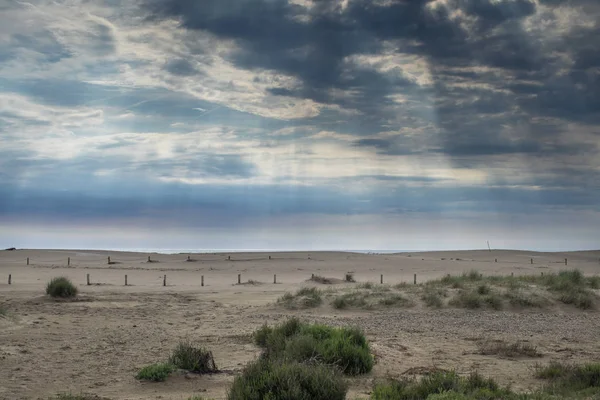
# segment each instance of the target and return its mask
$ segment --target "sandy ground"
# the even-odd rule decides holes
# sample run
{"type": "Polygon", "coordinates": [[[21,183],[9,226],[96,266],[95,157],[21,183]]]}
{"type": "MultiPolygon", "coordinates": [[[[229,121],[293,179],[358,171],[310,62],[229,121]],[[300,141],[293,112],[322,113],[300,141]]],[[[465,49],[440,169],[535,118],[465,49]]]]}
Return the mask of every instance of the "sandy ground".
{"type": "Polygon", "coordinates": [[[265,322],[274,323],[293,314],[307,320],[337,325],[354,325],[363,328],[371,342],[378,363],[371,375],[353,380],[349,398],[367,398],[373,379],[401,375],[412,368],[427,367],[453,368],[464,374],[476,370],[524,391],[539,386],[532,373],[534,363],[555,360],[578,362],[598,360],[600,356],[600,312],[563,307],[532,311],[474,311],[455,309],[430,310],[422,307],[371,311],[339,311],[326,304],[316,309],[292,311],[274,305],[274,301],[285,292],[314,284],[305,281],[313,274],[340,278],[351,270],[359,282],[379,282],[382,273],[386,283],[412,282],[415,273],[419,282],[476,269],[485,274],[535,274],[578,268],[588,275],[600,274],[600,252],[543,253],[512,251],[468,251],[389,254],[362,254],[333,252],[198,254],[175,255],[61,250],[0,251],[0,303],[9,313],[0,319],[0,399],[38,399],[64,391],[93,393],[115,399],[185,399],[196,394],[219,399],[224,398],[228,385],[245,364],[258,355],[258,350],[251,342],[249,334],[265,322]],[[223,373],[210,376],[176,375],[163,383],[140,383],[133,378],[141,366],[166,359],[181,339],[188,339],[211,349],[223,373]],[[545,355],[540,359],[514,360],[476,354],[475,340],[482,338],[528,341],[545,355]],[[81,293],[79,301],[57,302],[44,296],[45,283],[55,276],[68,276],[78,285],[81,293]],[[257,285],[236,285],[239,273],[242,283],[251,280],[263,282],[257,285]],[[277,274],[277,284],[273,284],[273,274],[277,274]],[[85,285],[89,273],[91,285],[85,285]],[[123,286],[127,274],[129,286],[123,286]],[[7,285],[9,273],[13,284],[7,285]]]}

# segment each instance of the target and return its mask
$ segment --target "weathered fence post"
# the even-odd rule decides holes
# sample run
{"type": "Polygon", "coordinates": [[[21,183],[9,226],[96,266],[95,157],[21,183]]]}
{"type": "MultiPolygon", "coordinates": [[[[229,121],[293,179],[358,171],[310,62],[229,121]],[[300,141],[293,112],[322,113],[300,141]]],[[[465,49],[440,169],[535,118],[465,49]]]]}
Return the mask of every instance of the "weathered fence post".
{"type": "Polygon", "coordinates": [[[168,276],[164,275],[163,278],[163,286],[166,286],[166,277],[168,276]]]}
{"type": "Polygon", "coordinates": [[[201,278],[201,285],[203,288],[204,284],[204,275],[202,275],[201,278]]]}
{"type": "Polygon", "coordinates": [[[231,260],[231,256],[228,256],[228,260],[231,260]]]}
{"type": "Polygon", "coordinates": [[[108,256],[107,261],[108,264],[111,264],[111,260],[110,256],[108,256]]]}
{"type": "Polygon", "coordinates": [[[417,282],[417,274],[414,274],[414,283],[416,286],[417,282]]]}
{"type": "Polygon", "coordinates": [[[238,274],[238,284],[241,284],[241,274],[238,274]]]}
{"type": "Polygon", "coordinates": [[[90,283],[90,274],[87,274],[86,277],[86,283],[89,287],[90,283]]]}
{"type": "Polygon", "coordinates": [[[26,260],[27,265],[30,265],[30,260],[28,256],[27,258],[27,262],[26,260]]]}
{"type": "Polygon", "coordinates": [[[68,260],[67,265],[70,266],[70,257],[68,257],[68,260]]]}
{"type": "Polygon", "coordinates": [[[383,284],[384,282],[383,274],[381,274],[380,277],[380,284],[383,284]]]}
{"type": "Polygon", "coordinates": [[[276,284],[277,282],[276,278],[276,274],[274,274],[274,276],[273,283],[276,284]]]}
{"type": "Polygon", "coordinates": [[[128,286],[128,277],[129,276],[125,275],[125,286],[128,286]]]}
{"type": "Polygon", "coordinates": [[[533,258],[530,259],[531,264],[533,264],[533,258]]]}
{"type": "Polygon", "coordinates": [[[11,285],[12,281],[11,273],[10,275],[9,273],[8,280],[8,284],[11,285]]]}
{"type": "Polygon", "coordinates": [[[568,261],[566,257],[565,259],[565,265],[569,264],[568,263],[568,261]]]}
{"type": "Polygon", "coordinates": [[[151,256],[148,256],[148,260],[146,261],[151,262],[151,256]]]}

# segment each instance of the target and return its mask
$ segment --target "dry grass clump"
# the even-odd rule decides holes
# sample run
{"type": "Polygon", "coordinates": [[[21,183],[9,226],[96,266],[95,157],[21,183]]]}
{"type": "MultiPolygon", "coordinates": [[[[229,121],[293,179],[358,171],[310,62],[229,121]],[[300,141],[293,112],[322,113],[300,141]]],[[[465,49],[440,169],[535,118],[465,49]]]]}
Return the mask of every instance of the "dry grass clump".
{"type": "Polygon", "coordinates": [[[483,340],[478,342],[478,352],[482,355],[496,355],[509,358],[515,358],[524,357],[533,358],[542,357],[542,354],[538,351],[536,347],[530,344],[521,342],[508,343],[501,340],[483,340]]]}

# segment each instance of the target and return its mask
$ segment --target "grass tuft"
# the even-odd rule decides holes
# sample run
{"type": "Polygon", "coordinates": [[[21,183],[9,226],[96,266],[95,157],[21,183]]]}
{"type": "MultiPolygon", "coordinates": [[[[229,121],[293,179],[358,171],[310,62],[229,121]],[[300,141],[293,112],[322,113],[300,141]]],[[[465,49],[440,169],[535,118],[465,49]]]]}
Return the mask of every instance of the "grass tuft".
{"type": "Polygon", "coordinates": [[[192,372],[202,374],[213,373],[219,371],[216,365],[211,351],[201,347],[200,348],[194,347],[191,343],[185,342],[181,342],[174,350],[170,358],[170,363],[178,368],[192,372]]]}
{"type": "Polygon", "coordinates": [[[175,367],[169,363],[158,363],[143,367],[136,376],[136,379],[157,382],[161,382],[166,380],[171,373],[175,371],[175,367]]]}
{"type": "Polygon", "coordinates": [[[77,288],[68,278],[64,277],[58,277],[53,279],[46,285],[46,293],[52,297],[57,298],[71,298],[76,296],[78,292],[77,288]]]}
{"type": "Polygon", "coordinates": [[[316,364],[307,364],[295,362],[284,362],[261,359],[247,365],[241,375],[237,376],[227,394],[227,400],[246,400],[253,399],[260,400],[265,399],[274,400],[344,400],[349,386],[340,374],[327,366],[316,364]]]}
{"type": "Polygon", "coordinates": [[[322,292],[320,289],[312,287],[314,288],[301,288],[294,294],[288,292],[278,299],[276,303],[280,304],[289,309],[304,309],[317,307],[322,304],[322,292]]]}
{"type": "Polygon", "coordinates": [[[496,355],[504,357],[513,358],[526,357],[533,358],[542,357],[542,354],[538,351],[536,347],[526,343],[519,342],[509,343],[502,341],[493,341],[487,340],[478,342],[478,348],[479,354],[486,355],[496,355]]]}

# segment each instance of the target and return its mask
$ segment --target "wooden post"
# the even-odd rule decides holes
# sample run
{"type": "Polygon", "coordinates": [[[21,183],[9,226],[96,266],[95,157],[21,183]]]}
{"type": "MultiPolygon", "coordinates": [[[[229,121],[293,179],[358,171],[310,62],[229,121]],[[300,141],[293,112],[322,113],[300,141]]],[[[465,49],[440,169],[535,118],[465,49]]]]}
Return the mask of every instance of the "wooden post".
{"type": "Polygon", "coordinates": [[[273,283],[276,284],[277,283],[276,278],[276,274],[274,274],[274,276],[273,283]]]}
{"type": "Polygon", "coordinates": [[[128,286],[128,278],[126,274],[125,277],[125,286],[128,286]]]}
{"type": "Polygon", "coordinates": [[[68,257],[68,260],[67,265],[70,266],[70,257],[68,257]]]}
{"type": "Polygon", "coordinates": [[[514,277],[514,272],[511,272],[511,277],[514,277]]]}
{"type": "Polygon", "coordinates": [[[151,258],[152,257],[148,256],[148,262],[151,262],[151,258]]]}
{"type": "Polygon", "coordinates": [[[417,274],[414,274],[414,283],[416,286],[417,282],[417,274]]]}
{"type": "Polygon", "coordinates": [[[164,275],[163,280],[163,286],[166,286],[166,277],[168,276],[164,275]]]}
{"type": "Polygon", "coordinates": [[[565,265],[568,265],[568,261],[566,257],[565,260],[565,265]]]}
{"type": "Polygon", "coordinates": [[[269,260],[271,260],[271,256],[269,254],[269,260]]]}
{"type": "Polygon", "coordinates": [[[381,274],[380,277],[380,284],[383,284],[384,280],[383,278],[383,274],[381,274]]]}
{"type": "Polygon", "coordinates": [[[90,274],[87,274],[86,277],[86,282],[89,287],[90,284],[90,274]]]}
{"type": "Polygon", "coordinates": [[[231,260],[231,256],[228,256],[228,260],[231,260]]]}
{"type": "Polygon", "coordinates": [[[27,265],[30,265],[30,260],[28,256],[27,259],[27,265]]]}
{"type": "Polygon", "coordinates": [[[496,257],[495,262],[496,264],[498,261],[496,257]]]}
{"type": "Polygon", "coordinates": [[[311,279],[314,279],[314,274],[315,273],[311,274],[311,279]]]}
{"type": "Polygon", "coordinates": [[[541,274],[542,278],[544,275],[544,273],[542,271],[541,274]]]}
{"type": "Polygon", "coordinates": [[[189,254],[187,257],[187,261],[190,261],[191,259],[189,254]]]}
{"type": "Polygon", "coordinates": [[[8,279],[8,284],[11,285],[12,279],[11,274],[9,274],[8,279]]]}
{"type": "Polygon", "coordinates": [[[531,263],[532,265],[533,263],[533,259],[532,257],[530,261],[531,263]]]}
{"type": "Polygon", "coordinates": [[[108,256],[108,260],[107,263],[110,264],[111,264],[111,260],[110,256],[108,256]]]}
{"type": "Polygon", "coordinates": [[[238,274],[238,284],[241,284],[241,274],[238,274]]]}
{"type": "Polygon", "coordinates": [[[204,275],[202,275],[201,278],[201,285],[203,288],[204,284],[204,275]]]}

